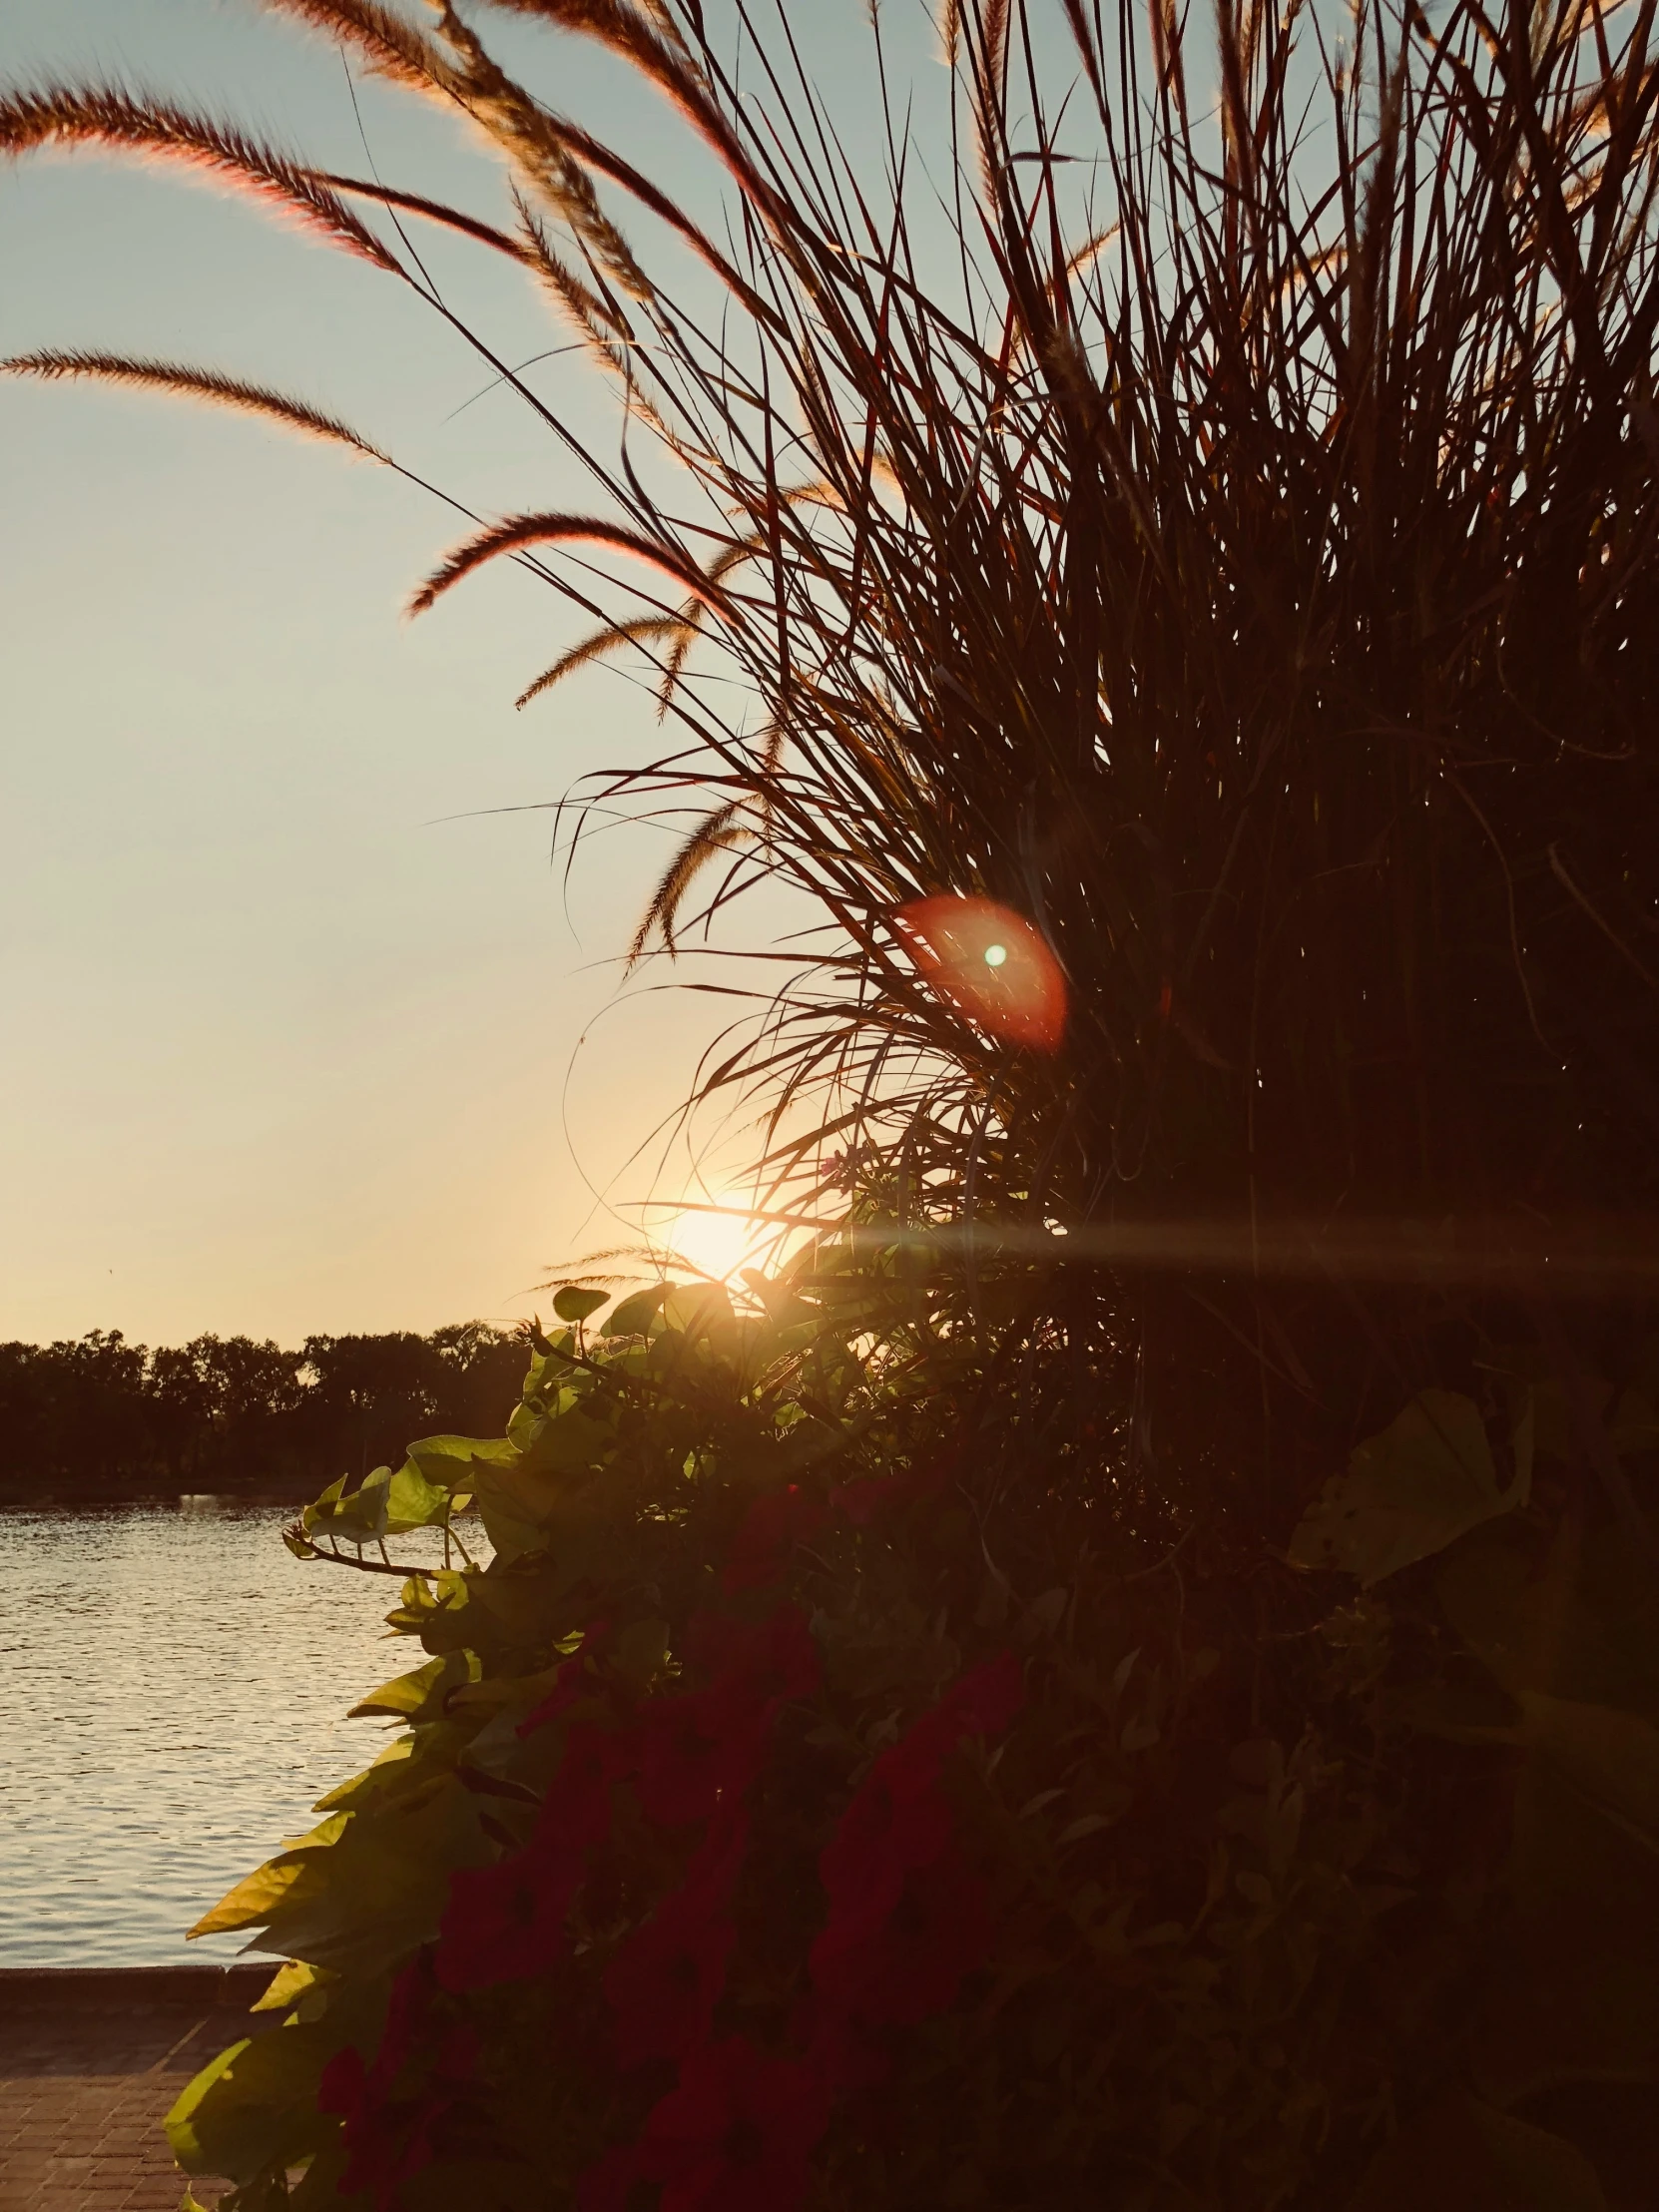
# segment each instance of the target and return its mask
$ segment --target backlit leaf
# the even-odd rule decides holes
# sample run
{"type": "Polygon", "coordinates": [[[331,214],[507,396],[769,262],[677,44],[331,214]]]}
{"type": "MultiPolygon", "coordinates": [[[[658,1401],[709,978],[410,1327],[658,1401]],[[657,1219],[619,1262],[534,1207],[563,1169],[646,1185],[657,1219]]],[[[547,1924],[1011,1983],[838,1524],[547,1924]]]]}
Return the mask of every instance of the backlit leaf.
{"type": "Polygon", "coordinates": [[[386,1682],[349,1710],[349,1718],[383,1715],[394,1718],[439,1717],[431,1708],[440,1705],[442,1693],[451,1687],[476,1678],[476,1667],[465,1653],[452,1653],[432,1659],[417,1669],[386,1682]]]}
{"type": "Polygon", "coordinates": [[[277,1906],[306,1874],[310,1859],[318,1852],[330,1848],[344,1831],[349,1817],[342,1813],[322,1824],[298,1845],[290,1847],[241,1881],[187,1933],[190,1938],[264,1925],[277,1906]]]}
{"type": "Polygon", "coordinates": [[[607,1320],[604,1333],[611,1338],[645,1335],[659,1310],[674,1288],[665,1282],[637,1292],[620,1302],[607,1320]]]}
{"type": "Polygon", "coordinates": [[[165,2128],[174,2156],[186,2172],[253,2182],[273,2162],[294,2163],[312,2151],[333,2132],[336,2122],[315,2110],[315,2083],[334,2039],[319,2028],[293,2024],[239,2042],[220,2055],[188,2085],[166,2117],[165,2128]]]}
{"type": "Polygon", "coordinates": [[[1607,2212],[1605,2195],[1590,2161],[1568,2140],[1462,2095],[1449,2095],[1411,2121],[1375,2161],[1347,2212],[1607,2212]]]}
{"type": "Polygon", "coordinates": [[[1342,1569],[1369,1586],[1441,1549],[1469,1530],[1525,1501],[1530,1456],[1507,1491],[1501,1488],[1479,1408],[1462,1393],[1430,1388],[1413,1397],[1387,1429],[1356,1446],[1346,1472],[1330,1481],[1295,1531],[1288,1551],[1292,1564],[1309,1569],[1342,1569]]]}

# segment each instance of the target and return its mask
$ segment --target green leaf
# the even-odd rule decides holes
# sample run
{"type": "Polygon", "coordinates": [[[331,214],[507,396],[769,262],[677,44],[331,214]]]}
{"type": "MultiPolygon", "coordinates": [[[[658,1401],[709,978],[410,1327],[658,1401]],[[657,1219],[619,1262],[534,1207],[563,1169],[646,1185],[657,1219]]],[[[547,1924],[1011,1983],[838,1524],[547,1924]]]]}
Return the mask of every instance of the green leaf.
{"type": "Polygon", "coordinates": [[[471,1488],[471,1475],[478,1466],[510,1464],[516,1456],[516,1448],[505,1436],[484,1439],[454,1434],[439,1434],[414,1441],[407,1446],[407,1459],[427,1481],[454,1492],[471,1488]]]}
{"type": "Polygon", "coordinates": [[[333,1846],[344,1832],[350,1815],[338,1812],[299,1843],[288,1848],[237,1884],[207,1915],[188,1931],[188,1938],[264,1925],[286,1895],[305,1877],[312,1856],[333,1846]]]}
{"type": "MultiPolygon", "coordinates": [[[[1513,1526],[1493,1526],[1446,1558],[1437,1575],[1437,1593],[1446,1618],[1491,1674],[1512,1694],[1524,1687],[1592,1705],[1612,1706],[1659,1721],[1659,1608],[1653,1602],[1650,1572],[1643,1554],[1611,1526],[1584,1537],[1564,1528],[1541,1566],[1513,1526]]],[[[1650,1516],[1649,1526],[1659,1539],[1659,1516],[1650,1516]]]]}
{"type": "Polygon", "coordinates": [[[1064,1586],[1058,1586],[1042,1594],[1028,1606],[1015,1631],[1021,1641],[1030,1641],[1055,1635],[1064,1618],[1069,1599],[1069,1590],[1064,1586]]]}
{"type": "Polygon", "coordinates": [[[729,1296],[722,1285],[713,1282],[674,1287],[662,1303],[662,1317],[667,1328],[695,1341],[732,1324],[735,1317],[729,1296]]]}
{"type": "Polygon", "coordinates": [[[1501,1489],[1482,1419],[1473,1401],[1461,1393],[1431,1388],[1413,1397],[1387,1429],[1357,1446],[1346,1472],[1330,1481],[1295,1531],[1288,1551],[1292,1564],[1308,1569],[1340,1569],[1356,1576],[1367,1587],[1443,1548],[1469,1530],[1525,1501],[1530,1484],[1530,1433],[1517,1437],[1517,1475],[1507,1492],[1501,1489]]]}
{"type": "Polygon", "coordinates": [[[1376,2160],[1347,2209],[1352,2212],[1607,2212],[1606,2200],[1593,2166],[1571,2142],[1457,2093],[1446,2097],[1407,2124],[1376,2160]]]}
{"type": "Polygon", "coordinates": [[[300,1518],[303,1529],[308,1532],[318,1525],[331,1522],[343,1493],[348,1477],[342,1474],[324,1488],[317,1498],[303,1508],[300,1518]]]}
{"type": "Polygon", "coordinates": [[[605,1336],[616,1338],[646,1335],[655,1316],[674,1288],[671,1284],[663,1283],[638,1292],[619,1303],[605,1325],[605,1336]]]}
{"type": "Polygon", "coordinates": [[[508,1565],[521,1556],[544,1547],[546,1526],[557,1507],[561,1485],[549,1475],[525,1468],[522,1453],[515,1453],[514,1465],[479,1469],[475,1497],[484,1526],[499,1565],[508,1565]]]}
{"type": "Polygon", "coordinates": [[[590,1289],[585,1289],[573,1284],[564,1286],[556,1293],[553,1303],[553,1310],[559,1318],[571,1324],[581,1324],[608,1302],[609,1293],[590,1289]]]}
{"type": "Polygon", "coordinates": [[[1515,1693],[1522,1712],[1522,1738],[1579,1795],[1648,1850],[1659,1857],[1659,1730],[1643,1718],[1608,1707],[1565,1699],[1524,1688],[1515,1693]]]}
{"type": "Polygon", "coordinates": [[[1505,2108],[1569,2081],[1659,2085],[1659,1976],[1653,1971],[1651,1922],[1652,1883],[1648,1866],[1630,1864],[1625,1882],[1606,1880],[1607,1868],[1578,1863],[1588,1878],[1539,1921],[1523,1922],[1504,1944],[1480,1997],[1480,2017],[1471,2053],[1475,2085],[1488,2101],[1505,2108]]]}
{"type": "Polygon", "coordinates": [[[449,1774],[439,1774],[420,1797],[358,1812],[333,1850],[313,1855],[305,1876],[281,1897],[256,1946],[327,1967],[354,1980],[391,1971],[436,1935],[454,1871],[494,1854],[478,1826],[481,1801],[449,1774]]]}
{"type": "Polygon", "coordinates": [[[453,1637],[465,1634],[458,1617],[472,1600],[467,1573],[461,1569],[438,1569],[425,1574],[411,1576],[403,1584],[398,1605],[385,1616],[387,1626],[398,1633],[420,1635],[429,1651],[453,1647],[453,1637]],[[442,1618],[443,1645],[433,1643],[432,1632],[442,1618]]]}
{"type": "Polygon", "coordinates": [[[367,1799],[395,1789],[404,1782],[417,1747],[417,1738],[411,1734],[395,1738],[362,1773],[337,1786],[318,1800],[314,1809],[320,1812],[353,1809],[367,1799]]]}
{"type": "Polygon", "coordinates": [[[288,2009],[308,1993],[338,1978],[326,1970],[308,1963],[290,1960],[283,1963],[266,1990],[249,2009],[253,2012],[288,2009]]]}
{"type": "Polygon", "coordinates": [[[429,1481],[411,1458],[391,1478],[387,1486],[384,1523],[385,1534],[395,1534],[440,1522],[446,1518],[450,1507],[449,1488],[429,1481]]]}
{"type": "Polygon", "coordinates": [[[477,1664],[468,1653],[456,1652],[433,1658],[420,1667],[386,1682],[349,1710],[348,1718],[382,1716],[414,1720],[441,1718],[443,1693],[459,1684],[477,1679],[477,1664]]]}
{"type": "Polygon", "coordinates": [[[291,2165],[314,2150],[336,2130],[337,2121],[315,2110],[316,2082],[336,2039],[319,2026],[294,2025],[278,2028],[233,2045],[199,2073],[180,2096],[163,2122],[175,2159],[188,2174],[223,2176],[245,2186],[256,2181],[273,2164],[291,2165]]]}
{"type": "Polygon", "coordinates": [[[615,1418],[595,1417],[583,1401],[573,1404],[541,1426],[523,1449],[519,1472],[535,1477],[550,1473],[571,1474],[586,1473],[604,1462],[616,1444],[615,1418]]]}
{"type": "Polygon", "coordinates": [[[1612,1415],[1611,1436],[1614,1449],[1621,1454],[1651,1451],[1659,1447],[1659,1411],[1652,1400],[1641,1391],[1630,1389],[1623,1393],[1612,1415]]]}
{"type": "Polygon", "coordinates": [[[633,1622],[616,1636],[613,1651],[614,1664],[625,1677],[643,1687],[649,1684],[665,1665],[670,1641],[670,1625],[663,1620],[648,1618],[633,1622]]]}
{"type": "Polygon", "coordinates": [[[389,1466],[378,1466],[369,1473],[355,1491],[344,1494],[345,1476],[332,1483],[302,1515],[302,1524],[307,1533],[316,1528],[358,1544],[378,1540],[387,1532],[387,1504],[392,1475],[389,1466]]]}
{"type": "Polygon", "coordinates": [[[1090,1814],[1073,1821],[1056,1839],[1056,1849],[1062,1849],[1111,1827],[1114,1817],[1100,1814],[1090,1814]]]}

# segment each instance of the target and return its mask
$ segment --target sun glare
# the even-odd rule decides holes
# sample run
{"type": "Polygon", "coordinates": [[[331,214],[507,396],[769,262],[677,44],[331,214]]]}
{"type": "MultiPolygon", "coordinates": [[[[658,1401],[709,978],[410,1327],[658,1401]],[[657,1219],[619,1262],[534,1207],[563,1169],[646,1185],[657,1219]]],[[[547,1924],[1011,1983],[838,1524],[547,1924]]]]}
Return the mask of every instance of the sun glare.
{"type": "Polygon", "coordinates": [[[760,1265],[772,1233],[766,1223],[757,1221],[747,1210],[751,1202],[743,1194],[728,1193],[688,1206],[669,1222],[661,1237],[669,1252],[690,1263],[711,1279],[724,1280],[735,1276],[742,1267],[760,1265]]]}

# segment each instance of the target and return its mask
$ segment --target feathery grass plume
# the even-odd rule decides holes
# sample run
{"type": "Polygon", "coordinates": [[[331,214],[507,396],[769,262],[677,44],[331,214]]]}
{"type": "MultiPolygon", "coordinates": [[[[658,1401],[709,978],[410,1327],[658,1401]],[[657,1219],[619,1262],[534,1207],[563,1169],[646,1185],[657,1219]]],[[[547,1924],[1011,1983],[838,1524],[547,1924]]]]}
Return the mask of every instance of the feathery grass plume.
{"type": "Polygon", "coordinates": [[[653,541],[636,531],[592,517],[560,513],[520,515],[489,527],[454,550],[427,579],[408,604],[411,616],[427,611],[442,594],[486,562],[535,544],[582,543],[629,554],[672,578],[706,606],[729,616],[731,600],[702,574],[692,560],[671,544],[653,541]]]}
{"type": "Polygon", "coordinates": [[[0,99],[0,155],[14,158],[41,148],[93,148],[180,163],[252,196],[295,221],[300,228],[395,275],[403,275],[399,263],[341,199],[301,165],[251,140],[238,129],[192,113],[162,99],[108,87],[76,88],[49,86],[37,91],[14,92],[0,99]]]}
{"type": "Polygon", "coordinates": [[[779,326],[772,309],[695,221],[632,163],[569,120],[538,104],[539,128],[555,139],[574,163],[619,186],[672,229],[741,300],[749,313],[776,330],[779,326]]]}
{"type": "Polygon", "coordinates": [[[641,9],[628,0],[488,0],[503,11],[539,17],[564,29],[592,37],[653,78],[666,73],[678,82],[704,82],[696,69],[693,50],[681,39],[674,41],[672,50],[663,35],[664,11],[641,9]]]}
{"type": "Polygon", "coordinates": [[[740,821],[747,803],[741,800],[727,803],[711,812],[682,843],[655,888],[629,949],[626,963],[631,969],[643,958],[653,936],[658,934],[671,956],[676,949],[676,928],[680,909],[694,880],[712,860],[753,833],[740,821]]]}
{"type": "Polygon", "coordinates": [[[637,300],[649,300],[653,287],[622,234],[604,213],[587,172],[569,149],[555,119],[497,65],[474,32],[456,14],[448,0],[435,0],[441,33],[455,60],[451,75],[457,101],[515,165],[613,282],[637,300]]]}
{"type": "Polygon", "coordinates": [[[628,644],[647,644],[663,638],[684,637],[689,625],[675,618],[651,617],[602,627],[574,645],[517,697],[515,707],[520,710],[581,667],[628,644]]]}
{"type": "Polygon", "coordinates": [[[590,37],[632,63],[657,86],[692,129],[721,160],[753,206],[772,225],[780,239],[789,237],[794,229],[789,206],[745,148],[741,134],[722,111],[712,91],[709,40],[700,19],[694,17],[680,41],[666,41],[654,33],[650,20],[623,0],[485,0],[505,12],[541,17],[563,29],[590,37]]]}
{"type": "MultiPolygon", "coordinates": [[[[270,5],[304,25],[351,45],[375,74],[444,101],[480,124],[495,144],[509,148],[529,135],[537,147],[531,173],[539,176],[549,154],[545,141],[553,140],[572,166],[558,165],[555,193],[561,212],[574,196],[583,221],[592,221],[599,211],[582,171],[590,168],[617,184],[672,226],[754,312],[766,310],[727,258],[673,200],[632,165],[575,124],[523,96],[492,124],[488,99],[481,103],[465,72],[403,18],[369,0],[269,0],[270,5]]],[[[417,195],[401,201],[376,188],[373,196],[461,230],[472,220],[417,195]]],[[[654,3],[646,12],[667,48],[688,64],[692,57],[666,8],[654,3]]],[[[643,278],[637,263],[625,252],[617,267],[631,288],[643,278]]],[[[607,249],[614,253],[621,237],[612,229],[604,235],[607,249]]]]}
{"type": "Polygon", "coordinates": [[[401,14],[372,0],[264,0],[275,13],[284,15],[353,49],[372,74],[418,92],[443,93],[450,91],[448,68],[439,50],[401,14]]]}
{"type": "Polygon", "coordinates": [[[525,262],[601,365],[625,383],[633,381],[629,361],[621,347],[632,340],[634,330],[620,304],[608,304],[560,255],[536,213],[515,186],[514,196],[525,262]]]}
{"type": "Polygon", "coordinates": [[[389,467],[390,457],[337,418],[283,393],[218,372],[148,357],[130,357],[76,349],[45,349],[0,360],[0,373],[35,376],[43,380],[86,378],[167,391],[265,417],[318,439],[343,445],[389,467]]]}
{"type": "MultiPolygon", "coordinates": [[[[658,720],[664,719],[671,709],[688,659],[702,632],[702,618],[710,602],[695,597],[682,607],[676,636],[663,660],[657,695],[658,720]]],[[[766,549],[768,541],[765,533],[753,533],[729,543],[701,572],[709,584],[717,585],[747,561],[758,558],[766,549]]],[[[827,490],[824,504],[832,503],[827,490]]]]}

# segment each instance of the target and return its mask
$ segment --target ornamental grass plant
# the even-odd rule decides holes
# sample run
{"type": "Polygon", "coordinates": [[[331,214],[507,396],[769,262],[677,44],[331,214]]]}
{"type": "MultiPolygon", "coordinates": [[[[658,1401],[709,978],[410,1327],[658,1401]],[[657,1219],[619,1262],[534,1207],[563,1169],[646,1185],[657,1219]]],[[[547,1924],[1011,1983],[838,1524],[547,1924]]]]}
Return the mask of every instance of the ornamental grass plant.
{"type": "MultiPolygon", "coordinates": [[[[427,1439],[400,1470],[333,1487],[293,1531],[302,1558],[381,1571],[373,1545],[478,1506],[494,1559],[408,1573],[391,1623],[429,1656],[364,1704],[407,1732],[203,1926],[263,1929],[288,2024],[210,2068],[171,2123],[185,2165],[235,2176],[239,2212],[276,2204],[743,2207],[1642,2207],[1659,2164],[1659,1643],[1652,1185],[1659,1063],[1655,737],[1659,83],[1651,3],[1153,9],[950,0],[937,24],[951,88],[944,148],[911,142],[878,11],[863,25],[887,120],[884,170],[854,162],[814,87],[803,11],[670,0],[503,0],[405,11],[370,0],[264,0],[492,145],[507,189],[488,213],[313,168],[216,121],[113,85],[20,87],[0,100],[0,146],[120,149],[209,171],[433,301],[413,238],[434,223],[517,265],[615,387],[625,437],[602,453],[467,332],[594,484],[591,505],[480,522],[413,595],[417,614],[498,558],[527,564],[589,619],[521,697],[530,712],[595,658],[632,655],[659,690],[663,754],[586,796],[683,819],[633,955],[741,924],[745,893],[780,885],[823,926],[701,1084],[756,1114],[756,1182],[801,1249],[743,1291],[561,1292],[504,1440],[427,1439]],[[690,135],[724,198],[719,228],[500,64],[487,40],[497,14],[608,48],[690,135]],[[938,902],[983,902],[1052,996],[1020,1031],[942,972],[938,902]]],[[[322,411],[221,370],[48,349],[14,373],[112,378],[241,406],[399,465],[322,411]]]]}

